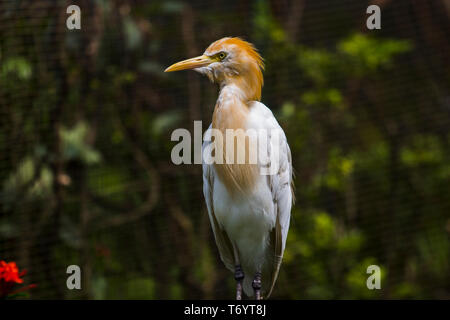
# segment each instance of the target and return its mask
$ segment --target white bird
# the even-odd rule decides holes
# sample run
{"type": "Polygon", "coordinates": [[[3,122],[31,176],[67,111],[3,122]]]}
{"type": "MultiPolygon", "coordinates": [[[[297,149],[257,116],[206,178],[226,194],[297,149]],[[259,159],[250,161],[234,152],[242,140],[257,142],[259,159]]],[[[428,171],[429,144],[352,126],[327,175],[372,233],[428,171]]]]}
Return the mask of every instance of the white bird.
{"type": "Polygon", "coordinates": [[[234,272],[237,283],[236,292],[236,299],[242,299],[242,288],[246,295],[258,299],[269,297],[276,281],[285,248],[293,200],[293,175],[291,153],[284,133],[270,110],[260,102],[263,79],[263,61],[253,45],[239,38],[227,37],[213,42],[201,56],[176,63],[167,68],[166,72],[191,69],[206,75],[213,82],[219,84],[220,90],[218,99],[216,103],[210,128],[205,134],[203,149],[209,148],[214,150],[215,154],[203,159],[203,190],[212,228],[221,258],[227,268],[234,272]],[[258,158],[256,163],[251,161],[249,156],[255,145],[250,143],[249,129],[267,132],[267,136],[258,134],[256,140],[267,148],[258,148],[258,158]],[[235,155],[229,160],[230,151],[246,151],[245,162],[236,163],[235,155]],[[227,139],[226,132],[230,129],[235,130],[238,144],[235,144],[235,138],[227,139]],[[223,139],[215,138],[211,143],[212,129],[223,134],[223,139]],[[272,174],[261,174],[269,166],[276,167],[272,174]],[[262,161],[261,158],[270,159],[269,163],[262,161]],[[280,139],[271,139],[276,136],[280,139]]]}

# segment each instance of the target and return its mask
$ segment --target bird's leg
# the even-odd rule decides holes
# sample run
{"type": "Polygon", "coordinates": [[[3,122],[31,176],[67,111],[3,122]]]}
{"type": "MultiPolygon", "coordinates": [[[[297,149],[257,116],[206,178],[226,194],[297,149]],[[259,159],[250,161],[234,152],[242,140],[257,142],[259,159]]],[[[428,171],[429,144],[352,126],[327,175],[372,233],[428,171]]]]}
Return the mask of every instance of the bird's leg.
{"type": "Polygon", "coordinates": [[[261,300],[261,273],[259,272],[258,271],[255,275],[254,279],[252,283],[252,286],[254,290],[255,295],[255,299],[257,300],[261,300]]]}
{"type": "Polygon", "coordinates": [[[235,279],[237,284],[236,285],[236,300],[242,300],[242,282],[244,278],[244,273],[240,265],[236,265],[235,268],[235,279]]]}

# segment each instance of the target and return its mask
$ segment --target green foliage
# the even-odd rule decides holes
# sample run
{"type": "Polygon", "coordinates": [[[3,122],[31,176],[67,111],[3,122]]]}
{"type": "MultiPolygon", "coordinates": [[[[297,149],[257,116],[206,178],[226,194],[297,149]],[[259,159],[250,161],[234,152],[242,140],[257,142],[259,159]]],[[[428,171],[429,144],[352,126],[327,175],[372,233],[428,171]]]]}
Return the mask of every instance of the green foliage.
{"type": "MultiPolygon", "coordinates": [[[[359,258],[363,251],[365,241],[361,232],[355,229],[346,231],[345,227],[325,212],[317,212],[295,211],[295,216],[288,239],[287,249],[284,260],[288,274],[295,269],[298,262],[301,262],[302,278],[306,281],[300,284],[302,293],[294,298],[307,299],[365,298],[379,297],[379,292],[366,289],[366,283],[367,276],[366,270],[369,265],[375,264],[379,265],[374,257],[364,257],[364,254],[359,258]]],[[[382,271],[382,283],[384,279],[384,271],[382,271]]]]}
{"type": "Polygon", "coordinates": [[[12,173],[6,181],[4,181],[2,192],[3,204],[5,205],[9,204],[13,201],[17,201],[18,198],[28,200],[32,200],[38,198],[44,198],[50,195],[53,182],[53,174],[47,166],[43,166],[42,168],[36,168],[36,163],[31,157],[27,157],[19,164],[15,172],[12,173]],[[23,190],[27,190],[24,195],[23,190]]]}
{"type": "Polygon", "coordinates": [[[363,76],[369,74],[378,70],[382,67],[392,67],[392,58],[397,55],[411,50],[411,45],[408,41],[404,40],[378,39],[359,34],[355,34],[338,43],[338,51],[347,59],[352,71],[356,76],[363,76]]]}
{"type": "Polygon", "coordinates": [[[336,56],[326,50],[316,49],[302,47],[297,50],[297,62],[299,66],[305,74],[305,76],[313,81],[318,85],[325,84],[329,79],[331,71],[336,68],[336,56]]]}
{"type": "Polygon", "coordinates": [[[324,176],[324,182],[327,187],[339,191],[344,190],[346,185],[347,180],[352,174],[354,170],[354,165],[355,161],[349,156],[343,156],[341,150],[337,149],[331,149],[328,157],[328,167],[325,175],[324,176]]]}
{"type": "Polygon", "coordinates": [[[438,165],[444,162],[444,149],[441,143],[437,137],[430,135],[426,136],[422,135],[418,135],[413,137],[411,144],[404,147],[401,152],[401,159],[405,166],[414,167],[428,165],[438,165]]]}
{"type": "Polygon", "coordinates": [[[441,179],[448,179],[448,142],[434,132],[422,133],[415,127],[407,127],[413,132],[398,145],[389,127],[402,122],[396,114],[405,113],[420,117],[412,108],[395,99],[396,89],[389,90],[390,72],[399,70],[399,60],[415,48],[411,41],[377,37],[367,34],[351,33],[325,48],[301,45],[292,43],[279,22],[275,20],[267,2],[261,1],[256,5],[257,15],[254,19],[256,40],[267,47],[265,53],[268,75],[277,79],[277,83],[269,84],[275,87],[276,96],[266,96],[267,105],[274,106],[281,96],[285,98],[278,116],[287,133],[297,171],[297,207],[291,227],[285,257],[286,268],[281,278],[299,276],[298,288],[285,295],[300,298],[381,298],[384,290],[368,290],[365,283],[367,266],[373,263],[382,267],[382,285],[391,288],[390,297],[404,298],[421,297],[420,289],[432,277],[436,277],[433,283],[448,281],[448,234],[442,229],[431,232],[434,223],[428,226],[427,221],[446,223],[445,208],[438,208],[430,203],[442,188],[448,192],[448,183],[444,186],[441,179]],[[397,103],[392,105],[367,104],[364,100],[374,98],[365,94],[371,90],[386,95],[397,103]],[[388,243],[383,239],[391,233],[381,231],[385,223],[409,241],[405,245],[388,243]],[[380,251],[403,250],[404,255],[376,254],[380,251]],[[411,188],[423,196],[417,202],[410,198],[411,188]],[[406,225],[417,223],[415,234],[406,233],[406,225]],[[433,218],[425,213],[435,209],[433,218]],[[387,202],[394,192],[395,199],[387,202]],[[423,208],[420,214],[416,211],[419,206],[423,208]],[[430,271],[422,271],[426,264],[430,271]],[[361,97],[356,103],[355,96],[361,97]],[[270,69],[276,69],[272,75],[270,69]]]}
{"type": "Polygon", "coordinates": [[[86,142],[88,131],[88,127],[86,123],[80,122],[70,129],[62,128],[61,131],[61,136],[63,149],[63,153],[64,157],[68,160],[79,160],[89,165],[98,163],[101,159],[101,155],[86,142]]]}
{"type": "Polygon", "coordinates": [[[30,78],[32,74],[32,68],[29,62],[25,58],[21,57],[13,57],[5,60],[2,65],[1,70],[1,76],[4,81],[6,80],[6,77],[13,75],[17,77],[18,80],[26,80],[30,78]]]}
{"type": "Polygon", "coordinates": [[[273,18],[269,4],[267,1],[255,1],[254,6],[255,14],[253,18],[253,22],[255,29],[255,37],[258,39],[264,39],[268,38],[272,41],[276,43],[283,43],[287,41],[287,39],[284,31],[276,20],[273,18]]]}
{"type": "Polygon", "coordinates": [[[124,21],[124,33],[126,34],[126,38],[127,42],[126,41],[127,48],[131,49],[135,49],[140,45],[141,41],[141,34],[138,27],[137,26],[133,19],[127,17],[124,21]]]}
{"type": "Polygon", "coordinates": [[[153,278],[143,278],[135,277],[125,282],[125,289],[126,295],[128,299],[155,299],[155,286],[153,278]]]}
{"type": "Polygon", "coordinates": [[[59,23],[65,15],[54,17],[45,12],[58,12],[52,7],[14,11],[13,5],[5,7],[6,23],[0,43],[0,255],[23,259],[37,287],[31,294],[33,298],[153,299],[231,298],[235,281],[220,261],[203,204],[200,166],[175,166],[170,162],[171,132],[176,128],[192,128],[192,119],[203,120],[203,130],[209,122],[217,91],[197,74],[179,73],[176,77],[162,72],[171,62],[202,52],[204,46],[223,36],[236,35],[253,42],[265,59],[263,102],[271,108],[285,131],[291,149],[296,179],[296,199],[285,255],[273,298],[302,299],[448,298],[450,281],[449,200],[450,161],[447,106],[449,87],[447,67],[440,55],[439,33],[429,26],[415,25],[414,30],[422,40],[405,29],[391,35],[388,15],[380,32],[356,33],[352,11],[330,6],[306,5],[297,22],[290,11],[269,1],[257,0],[246,6],[234,1],[195,6],[181,1],[116,2],[103,0],[86,2],[90,14],[81,19],[84,32],[61,32],[59,23]],[[60,291],[61,271],[70,264],[79,264],[86,273],[85,291],[77,292],[60,291]],[[381,290],[367,290],[367,266],[374,264],[381,267],[381,290]],[[422,60],[429,54],[434,60],[422,60]],[[293,23],[299,30],[289,29],[293,23]]]}

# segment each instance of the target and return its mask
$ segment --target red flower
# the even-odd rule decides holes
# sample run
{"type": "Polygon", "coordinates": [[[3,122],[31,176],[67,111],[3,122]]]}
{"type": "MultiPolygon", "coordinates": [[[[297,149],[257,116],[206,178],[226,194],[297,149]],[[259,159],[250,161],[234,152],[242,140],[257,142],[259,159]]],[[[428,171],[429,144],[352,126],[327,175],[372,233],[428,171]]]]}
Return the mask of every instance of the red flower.
{"type": "Polygon", "coordinates": [[[2,279],[6,282],[8,282],[23,283],[23,279],[19,278],[24,274],[24,271],[20,274],[17,266],[15,262],[11,262],[7,263],[4,261],[0,261],[0,280],[3,280],[2,279]]]}
{"type": "Polygon", "coordinates": [[[10,262],[8,263],[4,261],[0,261],[0,299],[11,297],[15,296],[14,295],[32,288],[37,286],[33,284],[14,290],[15,285],[23,283],[23,279],[20,278],[25,275],[26,271],[19,272],[19,270],[15,262],[10,262]]]}

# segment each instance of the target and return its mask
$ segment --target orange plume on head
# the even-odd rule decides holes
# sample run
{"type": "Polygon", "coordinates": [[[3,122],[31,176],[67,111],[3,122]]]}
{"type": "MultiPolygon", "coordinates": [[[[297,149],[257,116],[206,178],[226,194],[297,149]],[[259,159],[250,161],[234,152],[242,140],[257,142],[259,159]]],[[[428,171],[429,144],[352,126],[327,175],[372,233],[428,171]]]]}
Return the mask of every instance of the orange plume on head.
{"type": "Polygon", "coordinates": [[[261,70],[264,70],[264,64],[263,59],[258,52],[254,45],[246,41],[239,37],[225,37],[214,42],[208,47],[207,51],[219,51],[223,49],[227,45],[234,45],[245,52],[257,63],[261,70]]]}
{"type": "Polygon", "coordinates": [[[239,84],[243,87],[245,87],[246,91],[253,93],[249,95],[249,100],[260,100],[262,87],[264,82],[263,77],[264,64],[263,59],[254,46],[250,43],[238,37],[225,37],[214,42],[209,46],[205,52],[205,54],[212,54],[224,50],[231,47],[240,53],[236,58],[239,65],[246,69],[247,72],[236,79],[239,84]]]}

